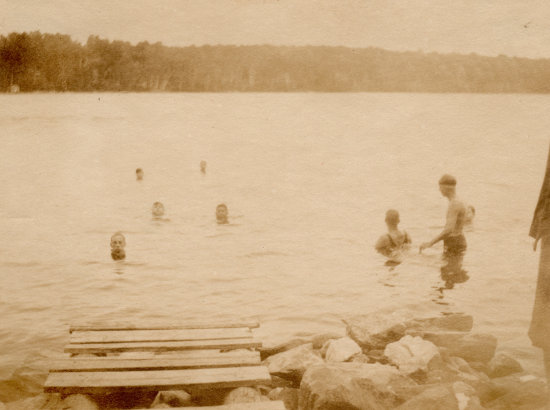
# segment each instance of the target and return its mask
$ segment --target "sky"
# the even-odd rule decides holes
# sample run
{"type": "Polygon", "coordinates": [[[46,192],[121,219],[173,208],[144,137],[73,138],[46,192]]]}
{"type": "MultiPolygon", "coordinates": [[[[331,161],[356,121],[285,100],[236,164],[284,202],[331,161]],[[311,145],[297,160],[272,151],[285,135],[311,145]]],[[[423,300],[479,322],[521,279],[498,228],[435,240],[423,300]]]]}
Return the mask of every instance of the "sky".
{"type": "Polygon", "coordinates": [[[357,47],[379,47],[384,49],[468,54],[473,53],[493,56],[501,54],[537,58],[550,58],[550,0],[544,0],[0,0],[0,34],[38,30],[42,32],[70,34],[73,39],[83,43],[92,34],[112,40],[161,42],[166,45],[181,46],[211,44],[228,44],[323,45],[357,47]]]}

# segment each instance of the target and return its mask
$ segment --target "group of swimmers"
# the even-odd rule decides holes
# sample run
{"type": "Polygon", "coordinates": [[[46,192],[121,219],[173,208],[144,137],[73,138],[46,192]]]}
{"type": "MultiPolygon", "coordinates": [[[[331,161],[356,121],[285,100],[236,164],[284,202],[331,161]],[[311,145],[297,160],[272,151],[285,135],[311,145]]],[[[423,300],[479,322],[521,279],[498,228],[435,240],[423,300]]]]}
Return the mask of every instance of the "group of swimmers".
{"type": "MultiPolygon", "coordinates": [[[[419,248],[420,253],[425,249],[431,247],[442,240],[444,245],[443,258],[446,263],[441,269],[442,277],[447,279],[459,275],[466,275],[462,268],[462,261],[467,248],[467,244],[463,231],[463,226],[471,223],[475,215],[475,208],[470,205],[466,206],[456,195],[456,178],[446,173],[439,179],[439,189],[442,195],[449,200],[449,204],[446,216],[446,222],[442,231],[430,241],[422,243],[419,248]]],[[[387,264],[393,266],[402,262],[407,251],[411,247],[412,239],[406,231],[399,229],[400,218],[398,210],[391,209],[386,212],[385,221],[388,231],[378,239],[375,245],[376,251],[388,258],[387,264]]],[[[116,232],[111,238],[111,255],[113,260],[123,260],[125,256],[125,247],[126,243],[124,235],[120,232],[116,232]]],[[[218,224],[228,224],[228,209],[226,204],[222,203],[217,205],[215,215],[218,224]]],[[[153,219],[161,219],[165,213],[164,205],[157,201],[152,205],[152,213],[153,219]]],[[[136,180],[141,181],[144,177],[144,171],[139,167],[136,171],[136,180]]],[[[207,162],[203,160],[200,164],[200,171],[205,175],[207,162]]]]}
{"type": "MultiPolygon", "coordinates": [[[[116,232],[112,235],[110,243],[111,251],[111,256],[113,260],[124,260],[126,255],[125,252],[126,241],[124,235],[120,232],[116,232]]],[[[221,225],[228,224],[229,222],[228,216],[229,216],[227,204],[221,203],[216,206],[215,217],[216,215],[216,222],[221,225]]],[[[152,216],[154,220],[161,220],[165,213],[165,207],[161,202],[157,201],[153,203],[152,210],[152,216]]],[[[144,177],[144,172],[142,168],[136,168],[136,181],[142,181],[144,177]]],[[[207,163],[203,159],[200,163],[200,170],[205,175],[207,163]]]]}
{"type": "MultiPolygon", "coordinates": [[[[475,213],[475,208],[470,205],[466,206],[456,195],[456,179],[452,175],[446,174],[439,179],[439,187],[441,194],[449,200],[449,205],[446,216],[446,223],[442,231],[430,241],[422,243],[419,248],[420,253],[425,249],[431,247],[442,240],[444,245],[443,258],[446,263],[441,269],[442,276],[445,280],[456,279],[458,274],[464,277],[466,273],[462,268],[462,262],[467,246],[466,240],[462,230],[464,226],[472,223],[475,213]]],[[[375,249],[384,256],[388,258],[387,265],[396,265],[402,262],[407,251],[411,246],[412,242],[411,238],[407,232],[398,228],[400,220],[398,210],[391,209],[386,212],[385,222],[388,229],[387,234],[381,236],[375,244],[375,249]]]]}

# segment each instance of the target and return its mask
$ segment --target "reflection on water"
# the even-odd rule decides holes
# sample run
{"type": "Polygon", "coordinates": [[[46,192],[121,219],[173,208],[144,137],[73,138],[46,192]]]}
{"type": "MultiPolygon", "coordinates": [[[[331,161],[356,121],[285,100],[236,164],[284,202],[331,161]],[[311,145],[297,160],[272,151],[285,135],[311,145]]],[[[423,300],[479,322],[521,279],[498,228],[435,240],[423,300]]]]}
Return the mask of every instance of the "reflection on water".
{"type": "Polygon", "coordinates": [[[0,378],[7,378],[26,359],[44,351],[62,351],[69,323],[77,321],[174,319],[183,320],[254,318],[262,323],[256,334],[263,339],[325,331],[343,331],[342,319],[345,315],[406,308],[420,315],[459,310],[474,315],[476,330],[492,333],[499,337],[499,348],[521,353],[526,368],[538,366],[526,335],[532,304],[537,262],[526,235],[540,182],[532,179],[544,166],[550,117],[544,114],[548,96],[361,94],[104,94],[98,103],[96,95],[76,94],[3,95],[0,139],[5,160],[0,163],[0,184],[4,188],[0,209],[1,301],[0,378]],[[448,202],[437,191],[437,179],[447,171],[458,177],[458,196],[476,207],[476,228],[466,233],[469,248],[463,262],[470,279],[447,286],[441,275],[441,244],[418,255],[418,246],[441,230],[448,202]],[[399,208],[402,226],[413,237],[413,252],[401,263],[390,268],[372,247],[385,228],[382,217],[388,208],[399,208]],[[109,238],[118,230],[126,236],[126,260],[115,262],[110,257],[109,238]],[[151,220],[151,203],[161,201],[169,212],[169,220],[151,220]],[[230,225],[216,225],[215,208],[220,203],[228,204],[230,225]],[[135,171],[139,165],[144,171],[143,181],[136,182],[135,171]],[[209,164],[205,175],[197,166],[202,159],[209,164]]]}

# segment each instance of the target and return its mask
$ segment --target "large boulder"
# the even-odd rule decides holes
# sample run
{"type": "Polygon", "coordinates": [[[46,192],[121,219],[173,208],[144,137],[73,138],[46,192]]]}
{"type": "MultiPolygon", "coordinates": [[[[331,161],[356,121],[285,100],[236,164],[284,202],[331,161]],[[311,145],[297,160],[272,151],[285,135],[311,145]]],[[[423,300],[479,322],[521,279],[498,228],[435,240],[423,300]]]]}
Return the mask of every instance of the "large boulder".
{"type": "Polygon", "coordinates": [[[543,408],[547,397],[545,380],[530,374],[522,374],[516,373],[508,376],[491,379],[493,389],[490,396],[482,399],[482,404],[486,407],[493,409],[519,409],[523,410],[543,408]]]}
{"type": "Polygon", "coordinates": [[[342,409],[381,409],[394,408],[416,394],[417,384],[392,366],[377,364],[347,363],[331,363],[310,367],[305,373],[300,386],[300,409],[309,410],[342,409]]]}
{"type": "Polygon", "coordinates": [[[475,389],[471,386],[463,382],[456,382],[451,386],[458,403],[459,410],[482,410],[484,409],[481,405],[479,397],[477,397],[475,389]]]}
{"type": "Polygon", "coordinates": [[[313,348],[317,350],[322,348],[325,343],[330,340],[334,339],[338,339],[345,336],[337,333],[321,333],[323,334],[318,334],[313,337],[311,341],[313,348]]]}
{"type": "Polygon", "coordinates": [[[159,408],[163,404],[169,405],[171,407],[179,407],[190,406],[192,403],[192,398],[190,394],[185,391],[181,390],[176,390],[172,391],[159,391],[152,404],[151,405],[152,408],[159,408]]]}
{"type": "Polygon", "coordinates": [[[27,398],[20,400],[6,403],[6,410],[58,410],[64,408],[64,403],[59,394],[49,394],[43,393],[36,396],[27,398]]]}
{"type": "Polygon", "coordinates": [[[264,362],[271,374],[299,383],[304,373],[309,367],[323,363],[322,358],[315,354],[311,342],[281,353],[268,357],[264,362]]]}
{"type": "Polygon", "coordinates": [[[299,402],[299,389],[291,388],[275,388],[268,394],[269,400],[279,400],[283,401],[287,410],[298,410],[299,402]]]}
{"type": "Polygon", "coordinates": [[[261,393],[257,390],[251,387],[240,387],[233,389],[228,393],[224,399],[224,404],[243,403],[258,402],[262,401],[262,397],[261,393]]]}
{"type": "Polygon", "coordinates": [[[433,343],[437,346],[446,348],[449,355],[460,357],[469,362],[476,362],[487,363],[493,358],[497,345],[497,338],[488,334],[475,334],[460,332],[443,332],[423,331],[421,332],[408,332],[411,334],[419,336],[433,343]]]}
{"type": "Polygon", "coordinates": [[[384,350],[384,354],[392,364],[396,365],[403,373],[410,374],[420,370],[426,371],[428,368],[428,363],[435,357],[439,357],[440,354],[438,349],[434,344],[419,337],[414,337],[407,335],[398,341],[388,344],[384,350]]]}
{"type": "Polygon", "coordinates": [[[348,360],[354,355],[362,353],[361,347],[349,337],[343,337],[345,338],[334,339],[329,341],[327,351],[326,349],[325,359],[330,362],[343,362],[348,360]]]}
{"type": "Polygon", "coordinates": [[[422,392],[398,407],[397,410],[459,410],[458,402],[453,393],[447,386],[435,386],[425,390],[422,392]]]}
{"type": "Polygon", "coordinates": [[[507,376],[514,373],[519,373],[523,371],[521,364],[516,360],[509,356],[503,353],[498,353],[493,357],[489,363],[488,368],[488,373],[489,377],[494,378],[502,377],[507,376]]]}
{"type": "Polygon", "coordinates": [[[98,404],[89,396],[81,394],[73,394],[68,396],[63,400],[64,410],[99,410],[98,404]]]}
{"type": "Polygon", "coordinates": [[[410,313],[399,311],[389,313],[375,312],[367,314],[354,316],[344,319],[348,336],[356,342],[363,350],[380,349],[384,349],[387,344],[401,339],[405,334],[407,328],[406,323],[412,319],[410,313]]]}

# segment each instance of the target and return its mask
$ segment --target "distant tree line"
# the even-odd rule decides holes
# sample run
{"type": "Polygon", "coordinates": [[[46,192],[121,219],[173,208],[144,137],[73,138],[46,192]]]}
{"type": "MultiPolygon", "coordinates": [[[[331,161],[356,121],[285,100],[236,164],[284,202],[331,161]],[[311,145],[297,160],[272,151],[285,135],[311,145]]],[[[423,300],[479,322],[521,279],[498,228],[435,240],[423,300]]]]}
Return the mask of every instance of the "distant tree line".
{"type": "Polygon", "coordinates": [[[214,92],[235,91],[317,91],[328,92],[351,91],[429,92],[473,92],[488,93],[511,92],[550,93],[550,60],[520,58],[503,56],[487,57],[471,54],[467,55],[414,52],[396,52],[375,48],[358,48],[315,46],[210,46],[168,47],[158,43],[141,42],[136,45],[120,41],[110,41],[91,35],[83,46],[66,35],[32,32],[0,36],[0,91],[7,91],[16,83],[22,91],[158,91],[214,92]]]}

